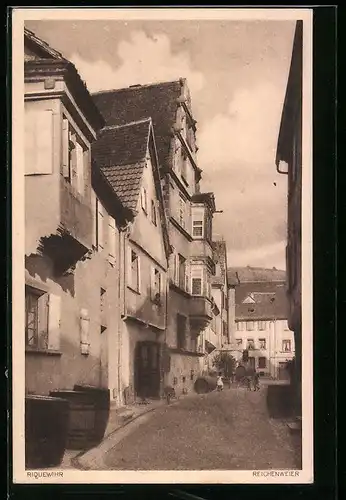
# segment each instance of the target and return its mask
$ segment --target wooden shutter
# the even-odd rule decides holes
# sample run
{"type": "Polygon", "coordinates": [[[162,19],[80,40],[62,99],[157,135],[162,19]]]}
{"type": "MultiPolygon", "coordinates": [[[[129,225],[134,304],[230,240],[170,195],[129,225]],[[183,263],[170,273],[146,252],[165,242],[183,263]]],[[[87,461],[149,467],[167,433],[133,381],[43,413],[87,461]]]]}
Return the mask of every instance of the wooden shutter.
{"type": "Polygon", "coordinates": [[[141,264],[140,257],[137,253],[137,273],[138,287],[137,289],[140,294],[141,292],[142,287],[141,278],[141,264]]]}
{"type": "Polygon", "coordinates": [[[92,230],[92,243],[93,247],[97,248],[98,242],[98,237],[97,233],[98,229],[97,216],[98,218],[97,205],[97,200],[95,192],[92,188],[91,190],[91,200],[92,220],[93,227],[92,230]]]}
{"type": "Polygon", "coordinates": [[[151,300],[154,300],[156,291],[155,286],[155,268],[153,267],[151,267],[151,273],[150,290],[151,300]]]}
{"type": "Polygon", "coordinates": [[[36,116],[33,110],[25,110],[25,174],[29,175],[37,173],[36,171],[37,159],[36,161],[37,148],[36,139],[37,141],[36,124],[36,116]]]}
{"type": "Polygon", "coordinates": [[[26,175],[45,174],[49,174],[53,173],[53,114],[52,110],[27,110],[25,114],[25,171],[26,175]]]}
{"type": "Polygon", "coordinates": [[[112,216],[108,216],[108,250],[111,261],[113,263],[115,262],[116,252],[116,229],[115,220],[112,216]]]}
{"type": "Polygon", "coordinates": [[[38,113],[37,129],[38,135],[37,139],[38,143],[38,148],[37,169],[39,174],[49,174],[53,173],[53,114],[52,110],[45,110],[38,113]]]}
{"type": "Polygon", "coordinates": [[[62,152],[62,172],[65,179],[69,179],[70,177],[69,164],[69,124],[67,119],[63,117],[62,124],[62,146],[61,144],[62,152]]]}
{"type": "Polygon", "coordinates": [[[38,347],[43,349],[47,349],[49,344],[49,327],[48,323],[49,317],[48,319],[49,303],[49,293],[43,293],[38,299],[38,347]]]}
{"type": "Polygon", "coordinates": [[[60,334],[61,312],[61,296],[53,294],[49,294],[48,309],[48,349],[55,350],[60,350],[60,334]]]}
{"type": "Polygon", "coordinates": [[[76,144],[76,173],[77,189],[79,193],[83,196],[84,196],[85,181],[84,175],[84,151],[82,146],[77,141],[76,144]]]}
{"type": "Polygon", "coordinates": [[[90,319],[88,315],[88,311],[86,309],[82,309],[80,312],[80,339],[81,353],[84,354],[88,355],[89,353],[90,341],[90,319]]]}
{"type": "Polygon", "coordinates": [[[98,249],[101,251],[104,247],[104,208],[99,200],[97,200],[97,218],[98,222],[97,226],[98,234],[98,249]]]}
{"type": "Polygon", "coordinates": [[[130,245],[127,245],[127,282],[128,286],[133,286],[132,283],[132,250],[130,245]]]}

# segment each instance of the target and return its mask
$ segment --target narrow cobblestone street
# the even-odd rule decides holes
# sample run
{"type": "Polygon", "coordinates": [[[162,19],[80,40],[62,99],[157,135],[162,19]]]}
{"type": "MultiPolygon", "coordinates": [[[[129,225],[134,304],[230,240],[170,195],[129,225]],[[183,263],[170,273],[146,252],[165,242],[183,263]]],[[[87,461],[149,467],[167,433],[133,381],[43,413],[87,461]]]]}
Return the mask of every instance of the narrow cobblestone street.
{"type": "Polygon", "coordinates": [[[188,398],[175,405],[158,408],[146,422],[136,427],[130,435],[124,437],[104,457],[104,468],[115,470],[217,470],[226,469],[231,470],[276,469],[300,469],[299,448],[299,440],[291,435],[284,421],[269,418],[266,405],[266,388],[262,387],[259,392],[251,392],[241,388],[226,389],[221,393],[214,392],[210,394],[188,398]]]}

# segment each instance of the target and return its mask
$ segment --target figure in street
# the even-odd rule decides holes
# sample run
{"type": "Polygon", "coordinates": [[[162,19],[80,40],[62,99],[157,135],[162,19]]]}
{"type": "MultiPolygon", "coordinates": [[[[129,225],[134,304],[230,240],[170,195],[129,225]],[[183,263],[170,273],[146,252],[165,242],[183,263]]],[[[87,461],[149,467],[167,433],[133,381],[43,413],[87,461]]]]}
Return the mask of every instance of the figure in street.
{"type": "Polygon", "coordinates": [[[222,375],[220,371],[219,374],[217,378],[217,391],[222,391],[223,389],[223,387],[224,383],[223,385],[222,375]]]}

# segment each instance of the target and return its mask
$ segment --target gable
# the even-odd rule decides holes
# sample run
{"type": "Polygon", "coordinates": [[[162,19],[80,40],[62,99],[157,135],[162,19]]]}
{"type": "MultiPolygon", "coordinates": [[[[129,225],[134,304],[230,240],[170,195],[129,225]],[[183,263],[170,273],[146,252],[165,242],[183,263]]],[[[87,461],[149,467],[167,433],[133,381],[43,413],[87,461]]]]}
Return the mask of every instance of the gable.
{"type": "Polygon", "coordinates": [[[251,304],[255,303],[255,301],[251,293],[250,295],[249,295],[244,299],[242,303],[245,304],[251,304]]]}
{"type": "Polygon", "coordinates": [[[167,268],[167,260],[168,254],[167,250],[168,236],[160,184],[157,173],[155,174],[157,167],[153,152],[148,146],[145,164],[142,172],[142,176],[140,184],[140,194],[137,201],[137,213],[131,229],[130,238],[147,252],[150,256],[164,267],[167,268]]]}

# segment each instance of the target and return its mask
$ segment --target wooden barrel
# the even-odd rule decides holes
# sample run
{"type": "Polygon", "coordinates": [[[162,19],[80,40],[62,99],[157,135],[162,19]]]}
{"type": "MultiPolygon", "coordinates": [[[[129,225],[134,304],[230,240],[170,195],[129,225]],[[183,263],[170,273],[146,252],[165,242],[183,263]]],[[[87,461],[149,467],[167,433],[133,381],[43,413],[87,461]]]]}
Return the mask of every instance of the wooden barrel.
{"type": "Polygon", "coordinates": [[[95,421],[94,438],[94,445],[99,444],[102,440],[104,436],[108,422],[109,418],[110,410],[110,393],[109,389],[103,388],[87,385],[80,385],[76,384],[74,387],[74,391],[84,391],[88,393],[94,400],[96,407],[95,421]]]}
{"type": "Polygon", "coordinates": [[[195,382],[194,387],[195,392],[199,393],[197,394],[202,394],[210,392],[214,390],[215,390],[217,383],[217,378],[215,377],[208,376],[204,376],[202,377],[198,377],[195,382]]]}
{"type": "Polygon", "coordinates": [[[267,392],[267,405],[269,416],[272,418],[285,418],[289,417],[293,415],[293,409],[292,387],[288,384],[273,385],[268,385],[267,392]]]}
{"type": "Polygon", "coordinates": [[[53,397],[36,395],[27,395],[25,398],[25,464],[26,468],[42,468],[58,466],[61,462],[66,448],[67,443],[69,420],[69,404],[67,400],[53,397]]]}
{"type": "Polygon", "coordinates": [[[92,393],[85,391],[63,390],[50,391],[51,396],[63,398],[69,402],[69,411],[70,415],[69,420],[69,427],[68,431],[67,446],[68,449],[79,450],[87,449],[93,446],[95,441],[96,415],[97,408],[92,393]]]}

